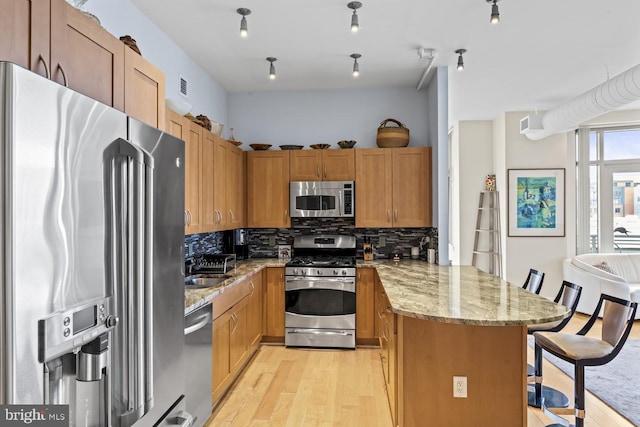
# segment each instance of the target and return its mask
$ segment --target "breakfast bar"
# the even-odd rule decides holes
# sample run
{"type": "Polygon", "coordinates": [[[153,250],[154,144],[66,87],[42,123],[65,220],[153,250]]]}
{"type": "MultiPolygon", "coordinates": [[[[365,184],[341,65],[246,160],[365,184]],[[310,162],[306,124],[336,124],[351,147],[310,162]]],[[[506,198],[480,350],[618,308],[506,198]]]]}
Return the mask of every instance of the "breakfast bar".
{"type": "MultiPolygon", "coordinates": [[[[527,425],[526,358],[527,354],[526,345],[527,325],[557,321],[570,315],[567,308],[470,266],[440,266],[417,261],[378,261],[370,264],[377,272],[391,309],[395,315],[396,375],[397,399],[390,399],[392,412],[397,411],[397,425],[405,427],[454,425],[459,426],[497,425],[504,426],[523,426],[527,425]],[[463,377],[466,384],[455,386],[454,377],[463,377]],[[456,392],[467,397],[453,397],[456,392]]],[[[359,263],[360,268],[368,267],[369,263],[359,263]]]]}

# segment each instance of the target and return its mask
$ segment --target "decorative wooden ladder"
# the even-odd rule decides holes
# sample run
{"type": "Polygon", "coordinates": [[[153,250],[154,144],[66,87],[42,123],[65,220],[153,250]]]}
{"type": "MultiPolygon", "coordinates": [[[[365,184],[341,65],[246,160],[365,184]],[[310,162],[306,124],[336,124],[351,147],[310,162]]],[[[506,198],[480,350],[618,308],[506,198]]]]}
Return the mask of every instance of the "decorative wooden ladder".
{"type": "Polygon", "coordinates": [[[488,267],[487,273],[502,277],[501,260],[501,245],[499,195],[497,191],[482,191],[480,193],[476,225],[475,230],[475,235],[472,259],[472,265],[482,269],[488,267]]]}

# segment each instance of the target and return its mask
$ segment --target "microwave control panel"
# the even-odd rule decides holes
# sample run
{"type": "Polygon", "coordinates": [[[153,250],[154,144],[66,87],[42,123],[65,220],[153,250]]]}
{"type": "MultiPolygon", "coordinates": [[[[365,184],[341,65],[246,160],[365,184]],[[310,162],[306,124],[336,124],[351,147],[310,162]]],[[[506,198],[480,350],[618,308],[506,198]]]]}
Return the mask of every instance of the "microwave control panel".
{"type": "Polygon", "coordinates": [[[353,184],[348,183],[350,184],[344,184],[344,213],[346,216],[353,215],[353,184]]]}

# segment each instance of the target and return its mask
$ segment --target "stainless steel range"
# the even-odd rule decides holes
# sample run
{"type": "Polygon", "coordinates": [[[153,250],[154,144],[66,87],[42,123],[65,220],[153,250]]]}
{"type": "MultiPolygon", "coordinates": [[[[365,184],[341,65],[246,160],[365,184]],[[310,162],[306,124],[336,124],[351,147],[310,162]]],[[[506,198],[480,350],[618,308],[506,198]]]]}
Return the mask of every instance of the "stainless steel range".
{"type": "Polygon", "coordinates": [[[294,237],[293,258],[285,265],[285,346],[355,348],[356,302],[356,271],[355,267],[356,247],[356,236],[340,235],[307,235],[294,237]]]}

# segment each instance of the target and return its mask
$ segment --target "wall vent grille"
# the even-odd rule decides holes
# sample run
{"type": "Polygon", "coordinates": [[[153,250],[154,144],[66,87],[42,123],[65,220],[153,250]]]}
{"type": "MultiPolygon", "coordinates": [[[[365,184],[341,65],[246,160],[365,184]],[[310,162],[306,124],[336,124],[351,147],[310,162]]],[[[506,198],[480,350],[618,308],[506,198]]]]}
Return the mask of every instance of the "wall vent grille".
{"type": "Polygon", "coordinates": [[[186,79],[184,77],[180,76],[179,83],[179,93],[186,97],[188,96],[188,83],[186,79]]]}

